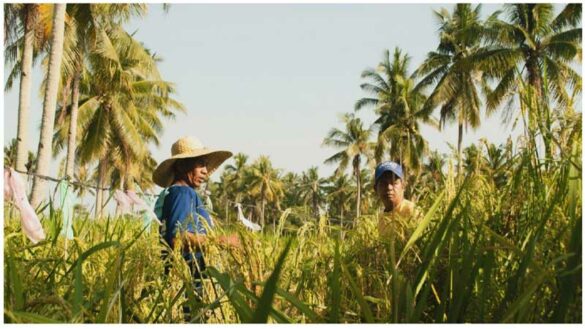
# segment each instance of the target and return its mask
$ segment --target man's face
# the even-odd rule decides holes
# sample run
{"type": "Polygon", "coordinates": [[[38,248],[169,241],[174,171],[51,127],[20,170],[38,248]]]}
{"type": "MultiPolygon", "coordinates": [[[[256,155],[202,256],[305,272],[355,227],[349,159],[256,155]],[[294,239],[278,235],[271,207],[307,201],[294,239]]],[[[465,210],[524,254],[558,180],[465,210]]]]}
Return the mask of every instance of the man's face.
{"type": "Polygon", "coordinates": [[[399,205],[403,198],[404,194],[404,188],[403,181],[392,172],[388,171],[383,173],[381,177],[378,180],[376,186],[376,192],[378,196],[384,205],[386,209],[391,209],[399,205]]]}
{"type": "Polygon", "coordinates": [[[198,188],[206,181],[208,174],[206,161],[202,159],[198,159],[195,163],[192,170],[189,174],[189,178],[194,187],[198,188]]]}

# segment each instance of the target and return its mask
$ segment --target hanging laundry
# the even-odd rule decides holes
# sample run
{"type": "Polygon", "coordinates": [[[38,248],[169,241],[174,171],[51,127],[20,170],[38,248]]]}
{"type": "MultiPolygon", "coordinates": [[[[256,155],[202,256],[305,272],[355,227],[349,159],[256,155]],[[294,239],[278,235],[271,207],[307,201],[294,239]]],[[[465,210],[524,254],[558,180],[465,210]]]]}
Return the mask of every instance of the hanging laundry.
{"type": "Polygon", "coordinates": [[[4,168],[4,200],[11,200],[12,198],[12,192],[10,186],[10,171],[8,168],[4,168]]]}
{"type": "Polygon", "coordinates": [[[69,184],[63,180],[58,183],[57,189],[58,193],[57,200],[57,205],[61,211],[62,216],[63,224],[60,234],[70,240],[74,238],[73,229],[73,194],[69,184]]]}
{"type": "MultiPolygon", "coordinates": [[[[11,199],[19,210],[21,215],[21,224],[23,232],[34,244],[46,238],[45,234],[39,219],[33,208],[29,202],[26,195],[26,191],[24,183],[17,172],[10,168],[8,170],[8,176],[5,168],[5,182],[8,181],[10,191],[11,199]]],[[[6,194],[6,185],[5,187],[5,196],[6,194]]]]}
{"type": "MultiPolygon", "coordinates": [[[[142,216],[143,220],[143,227],[144,227],[148,230],[153,220],[152,212],[148,211],[144,211],[142,216]]],[[[147,206],[148,209],[153,209],[155,202],[155,200],[153,196],[144,196],[146,197],[142,198],[147,206]]],[[[156,214],[154,215],[158,218],[156,214]]]]}
{"type": "Polygon", "coordinates": [[[119,211],[122,215],[127,213],[131,211],[131,206],[133,202],[123,191],[117,190],[116,189],[113,196],[117,204],[117,211],[119,211]]]}
{"type": "Polygon", "coordinates": [[[157,225],[162,225],[162,224],[157,217],[154,211],[147,205],[145,201],[139,198],[134,191],[128,191],[126,194],[131,201],[133,206],[137,206],[139,211],[144,211],[154,220],[159,224],[157,225]]]}

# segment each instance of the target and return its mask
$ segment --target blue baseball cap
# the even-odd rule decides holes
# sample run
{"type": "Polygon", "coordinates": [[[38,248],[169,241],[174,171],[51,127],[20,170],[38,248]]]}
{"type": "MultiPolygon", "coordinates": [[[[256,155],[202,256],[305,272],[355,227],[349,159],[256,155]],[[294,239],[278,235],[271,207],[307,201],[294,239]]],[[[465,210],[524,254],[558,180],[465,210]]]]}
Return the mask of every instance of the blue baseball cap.
{"type": "Polygon", "coordinates": [[[378,180],[385,172],[389,171],[393,173],[401,179],[403,179],[403,171],[402,166],[395,162],[389,161],[388,161],[378,164],[375,170],[375,184],[373,185],[376,185],[378,180]]]}

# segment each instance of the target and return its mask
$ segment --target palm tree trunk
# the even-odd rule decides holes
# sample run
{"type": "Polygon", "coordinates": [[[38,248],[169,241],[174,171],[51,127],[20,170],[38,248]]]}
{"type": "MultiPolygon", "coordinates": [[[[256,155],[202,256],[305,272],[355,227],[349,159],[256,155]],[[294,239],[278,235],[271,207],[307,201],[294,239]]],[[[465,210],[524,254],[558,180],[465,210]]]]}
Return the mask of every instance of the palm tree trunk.
{"type": "MultiPolygon", "coordinates": [[[[121,173],[120,182],[120,189],[123,193],[124,192],[127,187],[125,183],[125,177],[124,173],[121,173]]],[[[120,205],[116,204],[115,215],[116,216],[120,215],[120,211],[119,206],[120,205]]],[[[134,206],[132,204],[131,209],[133,211],[134,206]]]]}
{"type": "Polygon", "coordinates": [[[104,159],[100,159],[98,165],[98,187],[96,193],[95,217],[95,219],[101,218],[104,199],[104,190],[103,190],[105,178],[106,168],[106,164],[104,159]]]}
{"type": "Polygon", "coordinates": [[[313,206],[313,210],[314,216],[318,217],[319,215],[318,206],[316,196],[317,195],[313,195],[312,202],[313,206]]]}
{"type": "MultiPolygon", "coordinates": [[[[52,145],[55,111],[57,100],[58,85],[61,67],[61,61],[63,53],[64,31],[64,23],[66,4],[64,3],[54,4],[53,28],[51,40],[51,49],[49,57],[49,61],[48,76],[44,98],[42,123],[39,143],[36,173],[39,175],[47,175],[49,170],[49,164],[52,154],[52,145]]],[[[31,202],[34,207],[38,206],[42,198],[45,181],[36,176],[33,181],[32,198],[31,202]]]]}
{"type": "Polygon", "coordinates": [[[25,165],[27,161],[28,126],[29,118],[30,97],[32,64],[33,50],[34,34],[32,12],[34,9],[32,4],[25,4],[27,10],[25,20],[25,29],[20,82],[19,91],[19,104],[16,151],[16,162],[15,166],[17,170],[24,172],[26,171],[25,165]]]}
{"type": "Polygon", "coordinates": [[[263,195],[261,202],[261,214],[260,212],[261,218],[261,225],[263,229],[265,225],[265,207],[266,201],[263,195]]]}
{"type": "Polygon", "coordinates": [[[536,58],[538,55],[534,54],[528,56],[526,63],[526,68],[527,68],[529,84],[535,89],[537,99],[540,99],[542,92],[542,81],[539,72],[538,64],[536,58]]]}
{"type": "Polygon", "coordinates": [[[461,123],[459,123],[458,128],[458,149],[457,147],[458,153],[458,169],[457,174],[460,175],[461,175],[462,171],[462,152],[461,145],[462,147],[463,129],[463,124],[461,123]]]}
{"type": "Polygon", "coordinates": [[[343,205],[340,212],[340,218],[341,234],[341,239],[344,240],[344,232],[345,234],[344,227],[344,220],[343,215],[344,217],[343,209],[343,205]]]}
{"type": "Polygon", "coordinates": [[[58,126],[62,125],[67,115],[67,106],[69,98],[69,94],[71,87],[72,79],[70,76],[65,82],[63,86],[62,87],[62,96],[61,103],[62,111],[61,111],[59,116],[56,121],[56,123],[58,126]]]}
{"type": "Polygon", "coordinates": [[[356,178],[357,188],[356,213],[356,217],[360,217],[361,194],[361,187],[360,168],[359,159],[360,158],[356,157],[357,161],[354,160],[354,169],[356,178]]]}
{"type": "MultiPolygon", "coordinates": [[[[539,67],[535,57],[538,55],[529,55],[526,65],[527,67],[529,83],[533,88],[535,93],[534,96],[535,102],[530,102],[537,107],[535,109],[531,108],[528,110],[536,112],[532,115],[528,115],[530,119],[536,118],[536,125],[540,130],[544,148],[545,158],[550,160],[552,157],[552,153],[550,143],[550,115],[548,107],[544,104],[543,97],[544,90],[539,67]]],[[[545,168],[548,168],[548,160],[545,164],[545,168]]]]}
{"type": "Polygon", "coordinates": [[[79,89],[80,77],[81,73],[79,69],[81,65],[79,65],[74,77],[72,90],[72,102],[70,122],[69,130],[68,135],[68,144],[66,166],[66,177],[72,178],[74,175],[74,169],[75,155],[77,132],[78,105],[79,101],[79,89]]]}

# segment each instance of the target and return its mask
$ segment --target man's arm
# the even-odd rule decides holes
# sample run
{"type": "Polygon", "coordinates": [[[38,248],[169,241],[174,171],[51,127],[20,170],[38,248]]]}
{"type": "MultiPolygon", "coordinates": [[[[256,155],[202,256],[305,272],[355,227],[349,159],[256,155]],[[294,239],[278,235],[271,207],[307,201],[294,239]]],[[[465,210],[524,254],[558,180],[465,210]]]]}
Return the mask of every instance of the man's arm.
{"type": "MultiPolygon", "coordinates": [[[[206,236],[201,234],[197,234],[189,232],[185,232],[182,236],[182,241],[186,248],[190,248],[192,250],[197,250],[209,243],[210,239],[206,236]]],[[[221,236],[217,237],[216,241],[221,245],[225,246],[240,247],[240,242],[238,236],[235,234],[227,236],[221,236]]]]}

